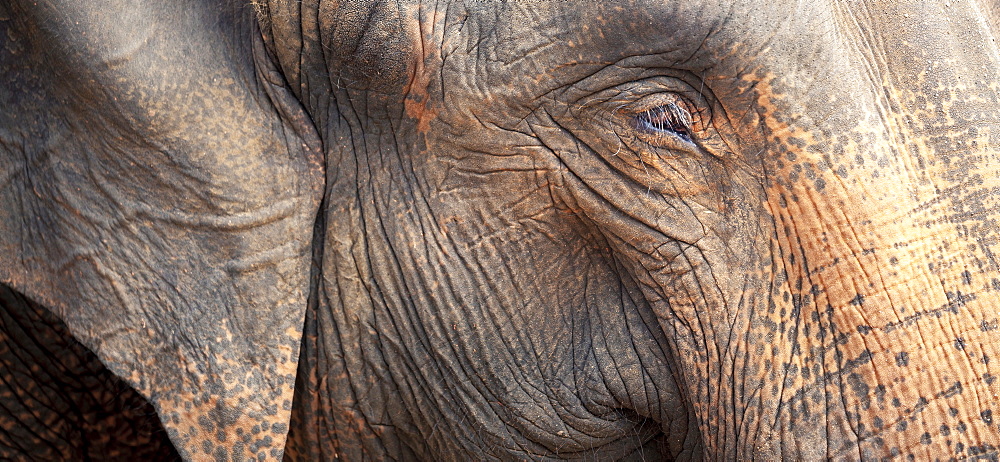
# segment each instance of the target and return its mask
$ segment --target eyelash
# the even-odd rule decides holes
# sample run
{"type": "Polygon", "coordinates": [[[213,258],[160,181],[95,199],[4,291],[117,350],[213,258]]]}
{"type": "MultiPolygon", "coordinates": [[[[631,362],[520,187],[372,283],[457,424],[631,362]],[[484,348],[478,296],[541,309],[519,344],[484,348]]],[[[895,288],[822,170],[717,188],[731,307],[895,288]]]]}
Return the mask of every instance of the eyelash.
{"type": "Polygon", "coordinates": [[[637,128],[655,134],[669,133],[689,143],[693,142],[692,135],[692,121],[690,112],[685,108],[674,102],[664,105],[655,107],[636,114],[637,128]]]}

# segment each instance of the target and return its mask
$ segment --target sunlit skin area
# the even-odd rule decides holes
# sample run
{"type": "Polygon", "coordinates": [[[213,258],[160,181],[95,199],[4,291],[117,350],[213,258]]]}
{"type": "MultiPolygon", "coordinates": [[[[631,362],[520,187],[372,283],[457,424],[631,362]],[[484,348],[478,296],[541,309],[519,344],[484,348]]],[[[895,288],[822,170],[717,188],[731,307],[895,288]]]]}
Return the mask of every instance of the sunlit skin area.
{"type": "Polygon", "coordinates": [[[191,0],[7,1],[0,4],[0,424],[0,458],[19,460],[767,460],[996,459],[1000,453],[1000,385],[992,371],[1000,357],[1000,48],[1000,3],[981,0],[926,1],[471,1],[191,0]]]}

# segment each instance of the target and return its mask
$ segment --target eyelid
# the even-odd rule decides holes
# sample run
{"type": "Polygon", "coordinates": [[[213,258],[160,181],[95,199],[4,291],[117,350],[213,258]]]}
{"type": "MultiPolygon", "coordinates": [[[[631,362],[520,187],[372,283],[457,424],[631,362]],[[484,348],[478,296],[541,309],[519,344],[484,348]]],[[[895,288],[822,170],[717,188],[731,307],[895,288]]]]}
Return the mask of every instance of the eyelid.
{"type": "Polygon", "coordinates": [[[657,106],[636,115],[638,129],[645,129],[657,133],[669,133],[680,137],[686,141],[691,142],[692,130],[692,118],[688,109],[674,101],[663,106],[657,106]]]}
{"type": "Polygon", "coordinates": [[[676,93],[668,92],[661,92],[641,98],[637,101],[622,108],[622,112],[629,118],[630,127],[641,140],[653,146],[672,148],[690,148],[695,145],[698,134],[704,130],[707,122],[704,118],[706,109],[698,107],[685,97],[676,93]]]}

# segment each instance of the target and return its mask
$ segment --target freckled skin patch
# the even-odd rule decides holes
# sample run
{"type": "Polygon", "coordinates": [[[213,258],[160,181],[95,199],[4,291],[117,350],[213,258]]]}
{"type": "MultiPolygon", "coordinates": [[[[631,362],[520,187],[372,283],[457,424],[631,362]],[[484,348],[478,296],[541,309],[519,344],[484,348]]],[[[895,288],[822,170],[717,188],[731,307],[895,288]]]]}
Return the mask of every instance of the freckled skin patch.
{"type": "Polygon", "coordinates": [[[1,87],[0,170],[0,281],[44,304],[113,372],[149,399],[179,455],[191,459],[519,460],[532,458],[786,460],[996,457],[1000,429],[994,421],[1000,268],[997,262],[1000,206],[1000,60],[993,46],[998,15],[991,3],[751,2],[724,5],[696,2],[468,2],[464,3],[275,1],[263,8],[259,30],[249,9],[132,5],[127,20],[68,1],[57,9],[18,1],[0,6],[1,87]]]}

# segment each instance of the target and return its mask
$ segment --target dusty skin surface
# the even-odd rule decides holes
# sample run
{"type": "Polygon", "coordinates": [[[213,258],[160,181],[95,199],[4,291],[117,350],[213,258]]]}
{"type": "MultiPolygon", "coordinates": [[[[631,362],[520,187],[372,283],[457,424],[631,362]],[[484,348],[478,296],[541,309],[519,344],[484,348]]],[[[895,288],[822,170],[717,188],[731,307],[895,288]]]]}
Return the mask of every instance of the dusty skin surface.
{"type": "MultiPolygon", "coordinates": [[[[981,1],[922,2],[818,1],[774,2],[349,2],[276,0],[249,5],[187,1],[175,6],[130,3],[131,22],[72,0],[59,7],[17,1],[0,7],[0,106],[16,108],[0,114],[0,282],[48,309],[84,347],[150,402],[179,456],[194,460],[558,460],[841,460],[998,458],[1000,423],[996,361],[1000,360],[1000,61],[997,4],[981,1]]],[[[38,432],[41,442],[64,452],[73,445],[38,432]]],[[[0,422],[46,423],[7,412],[0,422]]],[[[30,384],[0,388],[0,397],[14,396],[30,384]]],[[[0,354],[17,355],[16,343],[6,342],[0,354]]],[[[26,450],[0,445],[2,456],[26,450]]]]}

